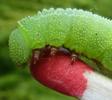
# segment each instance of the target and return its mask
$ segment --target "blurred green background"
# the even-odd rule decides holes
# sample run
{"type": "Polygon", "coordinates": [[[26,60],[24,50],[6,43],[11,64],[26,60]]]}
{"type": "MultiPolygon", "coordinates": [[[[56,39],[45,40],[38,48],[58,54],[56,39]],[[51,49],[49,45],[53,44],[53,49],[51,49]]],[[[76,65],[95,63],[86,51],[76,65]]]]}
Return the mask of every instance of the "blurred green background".
{"type": "Polygon", "coordinates": [[[42,9],[44,8],[48,8],[52,7],[56,8],[58,7],[65,8],[69,7],[74,8],[80,8],[91,11],[111,19],[112,17],[112,0],[0,0],[0,100],[74,100],[74,98],[65,96],[49,89],[41,85],[32,78],[30,73],[28,67],[24,68],[18,68],[18,67],[14,65],[9,56],[8,47],[8,38],[12,30],[16,27],[16,23],[17,21],[25,16],[30,15],[37,13],[37,11],[42,9]]]}

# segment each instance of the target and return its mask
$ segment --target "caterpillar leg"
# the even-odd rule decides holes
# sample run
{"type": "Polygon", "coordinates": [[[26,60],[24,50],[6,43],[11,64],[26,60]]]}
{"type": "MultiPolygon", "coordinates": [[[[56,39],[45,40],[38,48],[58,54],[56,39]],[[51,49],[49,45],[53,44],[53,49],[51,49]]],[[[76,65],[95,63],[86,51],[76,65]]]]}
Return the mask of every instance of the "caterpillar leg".
{"type": "Polygon", "coordinates": [[[32,63],[36,64],[37,60],[39,60],[40,53],[40,49],[34,49],[33,52],[33,58],[31,58],[35,61],[32,63]]]}
{"type": "Polygon", "coordinates": [[[78,55],[74,53],[72,53],[71,56],[71,64],[72,64],[78,59],[78,55]]]}
{"type": "Polygon", "coordinates": [[[54,47],[51,47],[51,50],[50,55],[52,55],[52,56],[56,54],[58,52],[58,48],[54,47]]]}

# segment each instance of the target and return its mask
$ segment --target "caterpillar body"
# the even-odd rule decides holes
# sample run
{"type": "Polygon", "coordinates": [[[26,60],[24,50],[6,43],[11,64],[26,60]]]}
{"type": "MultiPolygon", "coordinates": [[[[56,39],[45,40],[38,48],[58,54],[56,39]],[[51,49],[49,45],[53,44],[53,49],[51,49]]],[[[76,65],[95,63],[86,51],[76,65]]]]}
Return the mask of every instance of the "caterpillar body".
{"type": "Polygon", "coordinates": [[[47,45],[49,45],[57,47],[61,47],[61,46],[73,51],[79,54],[87,57],[91,59],[94,59],[99,62],[106,68],[110,70],[112,70],[112,21],[108,19],[92,13],[90,12],[78,9],[69,9],[71,8],[63,9],[59,8],[55,9],[51,8],[49,10],[45,9],[37,14],[33,16],[23,18],[22,20],[18,21],[18,25],[17,29],[14,30],[10,36],[9,40],[10,54],[12,58],[16,63],[20,63],[21,64],[27,62],[30,56],[33,49],[45,47],[47,45]]]}

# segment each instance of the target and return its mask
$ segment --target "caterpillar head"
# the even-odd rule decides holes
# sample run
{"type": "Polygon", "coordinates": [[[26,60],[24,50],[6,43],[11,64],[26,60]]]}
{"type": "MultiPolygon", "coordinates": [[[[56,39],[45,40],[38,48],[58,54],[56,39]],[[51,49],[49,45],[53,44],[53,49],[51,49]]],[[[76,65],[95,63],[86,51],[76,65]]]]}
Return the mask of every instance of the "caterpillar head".
{"type": "Polygon", "coordinates": [[[16,30],[14,30],[11,34],[9,38],[9,49],[10,55],[13,61],[17,64],[22,64],[26,63],[27,60],[29,56],[30,50],[30,46],[29,45],[25,40],[21,33],[17,28],[16,30]]]}
{"type": "MultiPolygon", "coordinates": [[[[21,31],[22,30],[16,29],[11,33],[11,34],[9,38],[9,49],[10,55],[12,59],[16,64],[20,65],[24,65],[24,64],[26,65],[30,59],[30,58],[32,54],[33,48],[39,48],[43,47],[43,43],[40,39],[39,41],[34,41],[31,39],[36,39],[32,37],[36,37],[32,35],[33,36],[28,37],[28,33],[27,35],[26,33],[21,31]]],[[[36,36],[37,39],[38,40],[38,39],[36,36]]]]}

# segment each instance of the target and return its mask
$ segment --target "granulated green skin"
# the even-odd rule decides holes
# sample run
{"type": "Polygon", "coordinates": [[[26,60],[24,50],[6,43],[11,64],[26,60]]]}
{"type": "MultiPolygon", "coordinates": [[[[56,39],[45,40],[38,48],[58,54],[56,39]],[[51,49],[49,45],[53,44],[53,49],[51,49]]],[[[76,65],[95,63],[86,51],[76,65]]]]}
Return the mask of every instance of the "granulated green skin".
{"type": "Polygon", "coordinates": [[[44,47],[45,45],[49,45],[57,47],[61,47],[62,46],[79,54],[79,55],[83,55],[91,59],[94,59],[99,62],[106,68],[110,70],[112,70],[112,21],[108,19],[104,18],[100,16],[87,11],[80,10],[76,9],[69,9],[71,8],[65,9],[56,9],[50,8],[52,9],[45,9],[41,12],[38,12],[38,14],[30,17],[23,18],[22,20],[18,21],[18,26],[16,30],[14,30],[10,36],[9,40],[9,44],[10,54],[14,62],[21,64],[26,63],[29,59],[32,53],[32,50],[44,47]]]}

